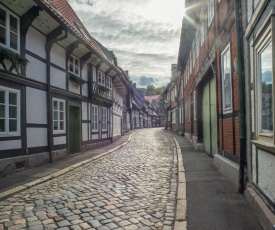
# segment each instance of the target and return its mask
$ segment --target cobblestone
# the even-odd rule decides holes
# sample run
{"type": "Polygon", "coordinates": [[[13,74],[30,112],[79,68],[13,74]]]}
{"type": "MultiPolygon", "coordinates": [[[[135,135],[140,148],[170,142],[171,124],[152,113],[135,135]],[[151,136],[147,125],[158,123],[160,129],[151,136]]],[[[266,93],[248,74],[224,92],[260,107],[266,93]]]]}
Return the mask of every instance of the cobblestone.
{"type": "Polygon", "coordinates": [[[0,203],[0,229],[18,229],[27,227],[29,229],[69,229],[73,230],[88,229],[106,230],[111,229],[123,230],[148,229],[172,229],[174,215],[177,180],[177,166],[173,149],[173,143],[170,138],[160,132],[160,129],[145,129],[139,131],[126,146],[104,157],[67,173],[57,178],[31,188],[5,200],[0,203]]]}

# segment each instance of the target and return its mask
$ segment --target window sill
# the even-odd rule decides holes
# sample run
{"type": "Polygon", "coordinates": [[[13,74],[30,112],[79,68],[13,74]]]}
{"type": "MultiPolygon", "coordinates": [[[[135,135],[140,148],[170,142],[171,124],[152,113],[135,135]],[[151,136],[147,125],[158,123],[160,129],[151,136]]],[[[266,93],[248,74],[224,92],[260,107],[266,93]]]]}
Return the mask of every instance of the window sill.
{"type": "Polygon", "coordinates": [[[258,148],[265,150],[274,154],[275,154],[275,146],[274,144],[263,141],[255,140],[250,141],[258,148]]]}

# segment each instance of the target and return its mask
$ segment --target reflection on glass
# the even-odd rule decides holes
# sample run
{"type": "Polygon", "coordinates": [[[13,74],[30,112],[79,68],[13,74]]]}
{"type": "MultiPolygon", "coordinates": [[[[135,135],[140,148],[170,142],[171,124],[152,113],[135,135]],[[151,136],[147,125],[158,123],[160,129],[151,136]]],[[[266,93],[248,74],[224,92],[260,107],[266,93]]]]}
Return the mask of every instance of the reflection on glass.
{"type": "Polygon", "coordinates": [[[9,120],[9,131],[12,132],[16,132],[17,130],[17,120],[9,120]]]}
{"type": "Polygon", "coordinates": [[[261,123],[262,127],[261,132],[265,133],[269,133],[273,132],[273,123],[272,96],[272,84],[273,86],[272,77],[272,43],[270,42],[263,50],[260,55],[259,57],[260,77],[262,86],[261,87],[261,96],[262,100],[261,107],[261,115],[262,115],[261,119],[262,119],[261,123]]]}

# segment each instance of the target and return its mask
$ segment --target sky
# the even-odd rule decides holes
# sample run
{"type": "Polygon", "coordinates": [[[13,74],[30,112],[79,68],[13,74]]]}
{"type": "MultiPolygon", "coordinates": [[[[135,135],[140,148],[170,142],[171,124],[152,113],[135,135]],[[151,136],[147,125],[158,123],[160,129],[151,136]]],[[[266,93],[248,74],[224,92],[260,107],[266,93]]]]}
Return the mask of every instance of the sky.
{"type": "Polygon", "coordinates": [[[87,4],[88,0],[68,0],[74,10],[91,35],[109,50],[114,52],[118,60],[118,65],[123,69],[129,71],[130,79],[134,82],[136,82],[138,87],[145,87],[150,84],[159,87],[165,85],[170,81],[171,73],[171,64],[176,64],[178,55],[182,20],[184,13],[184,0],[90,0],[91,4],[87,4]]]}

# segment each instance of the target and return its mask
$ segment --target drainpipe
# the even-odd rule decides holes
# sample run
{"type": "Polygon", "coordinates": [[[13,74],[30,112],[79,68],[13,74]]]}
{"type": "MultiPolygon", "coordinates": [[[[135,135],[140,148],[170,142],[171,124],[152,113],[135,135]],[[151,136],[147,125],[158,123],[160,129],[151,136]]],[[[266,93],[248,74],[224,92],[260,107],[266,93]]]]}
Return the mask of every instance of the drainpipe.
{"type": "Polygon", "coordinates": [[[238,92],[239,114],[239,125],[240,147],[240,154],[239,177],[239,193],[243,193],[245,188],[244,181],[244,172],[246,153],[246,132],[245,127],[246,129],[245,114],[245,86],[243,68],[243,58],[242,54],[243,46],[242,42],[243,40],[241,20],[241,11],[240,13],[241,7],[241,1],[239,0],[234,0],[235,19],[236,23],[236,33],[237,57],[237,61],[238,83],[238,92]]]}

